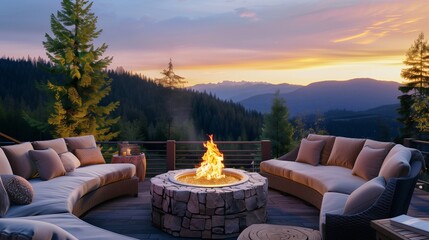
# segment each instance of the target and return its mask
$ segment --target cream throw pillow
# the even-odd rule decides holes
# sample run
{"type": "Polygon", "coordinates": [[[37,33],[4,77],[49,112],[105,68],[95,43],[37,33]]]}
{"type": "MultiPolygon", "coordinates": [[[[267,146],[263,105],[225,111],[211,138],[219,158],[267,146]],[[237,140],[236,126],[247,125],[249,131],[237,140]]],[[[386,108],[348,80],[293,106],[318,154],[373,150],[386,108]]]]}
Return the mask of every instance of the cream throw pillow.
{"type": "Polygon", "coordinates": [[[359,213],[366,210],[374,204],[381,195],[385,189],[386,182],[383,176],[379,176],[365,183],[357,189],[351,193],[347,200],[345,204],[344,211],[344,215],[351,215],[359,213]]]}
{"type": "Polygon", "coordinates": [[[66,171],[67,172],[71,172],[73,171],[81,165],[80,161],[79,160],[73,153],[69,152],[66,152],[59,155],[62,163],[66,171]]]}
{"type": "Polygon", "coordinates": [[[311,141],[306,139],[302,139],[297,157],[296,162],[306,163],[314,166],[318,165],[320,161],[322,148],[324,147],[326,141],[320,140],[311,141]]]}

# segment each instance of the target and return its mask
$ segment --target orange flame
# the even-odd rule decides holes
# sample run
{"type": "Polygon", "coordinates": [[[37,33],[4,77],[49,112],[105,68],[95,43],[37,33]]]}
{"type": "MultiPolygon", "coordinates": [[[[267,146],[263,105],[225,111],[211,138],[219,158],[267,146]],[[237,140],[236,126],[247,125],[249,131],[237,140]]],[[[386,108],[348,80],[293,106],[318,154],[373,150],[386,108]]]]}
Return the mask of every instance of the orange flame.
{"type": "Polygon", "coordinates": [[[210,140],[203,144],[207,150],[203,156],[201,164],[199,168],[197,168],[195,178],[200,179],[198,178],[204,177],[208,180],[215,179],[225,178],[225,175],[222,174],[222,169],[224,168],[223,159],[224,161],[223,155],[219,150],[216,145],[213,141],[213,135],[209,135],[210,140]]]}

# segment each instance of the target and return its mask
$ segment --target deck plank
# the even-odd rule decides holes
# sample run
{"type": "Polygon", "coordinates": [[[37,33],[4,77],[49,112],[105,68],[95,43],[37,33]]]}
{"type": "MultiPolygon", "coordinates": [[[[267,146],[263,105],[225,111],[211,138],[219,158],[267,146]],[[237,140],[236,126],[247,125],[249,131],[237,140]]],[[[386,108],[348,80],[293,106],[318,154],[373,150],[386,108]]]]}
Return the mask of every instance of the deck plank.
{"type": "MultiPolygon", "coordinates": [[[[139,193],[138,197],[123,197],[111,200],[98,206],[87,213],[82,219],[87,222],[96,226],[115,232],[140,239],[148,239],[153,240],[160,239],[181,239],[172,236],[151,225],[151,197],[149,192],[150,182],[148,179],[143,182],[139,183],[139,193]]],[[[303,201],[295,197],[269,189],[267,205],[268,219],[267,223],[271,224],[290,225],[318,229],[319,215],[318,209],[303,201]]],[[[416,188],[411,202],[408,214],[415,217],[429,217],[429,193],[416,188]]]]}

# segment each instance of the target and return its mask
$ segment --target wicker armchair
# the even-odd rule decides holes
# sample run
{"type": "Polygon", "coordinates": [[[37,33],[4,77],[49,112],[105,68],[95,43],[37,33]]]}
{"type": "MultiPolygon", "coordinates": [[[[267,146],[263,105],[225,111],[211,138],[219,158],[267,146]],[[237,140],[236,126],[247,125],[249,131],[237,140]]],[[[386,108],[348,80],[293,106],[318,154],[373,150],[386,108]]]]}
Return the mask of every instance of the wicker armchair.
{"type": "Polygon", "coordinates": [[[416,150],[412,150],[413,155],[410,162],[411,168],[409,175],[407,177],[399,178],[394,178],[389,180],[384,191],[377,201],[368,209],[360,213],[353,215],[342,215],[326,214],[326,219],[325,223],[322,227],[324,228],[324,240],[347,239],[363,239],[361,240],[375,239],[375,232],[370,226],[371,220],[381,219],[394,217],[403,214],[407,213],[419,173],[424,165],[424,160],[422,154],[416,150]]]}

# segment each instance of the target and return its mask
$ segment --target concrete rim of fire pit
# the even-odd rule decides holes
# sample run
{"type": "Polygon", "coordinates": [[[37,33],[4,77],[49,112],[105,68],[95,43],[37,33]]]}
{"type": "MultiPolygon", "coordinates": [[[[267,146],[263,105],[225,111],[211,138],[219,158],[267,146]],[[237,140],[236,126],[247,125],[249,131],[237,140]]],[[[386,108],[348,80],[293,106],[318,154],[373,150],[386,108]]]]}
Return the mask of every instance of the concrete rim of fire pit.
{"type": "Polygon", "coordinates": [[[197,184],[192,184],[179,181],[177,179],[182,176],[187,175],[195,175],[196,169],[190,169],[180,170],[177,174],[169,176],[169,180],[174,183],[181,185],[195,187],[214,188],[221,187],[225,187],[238,185],[246,182],[249,180],[249,176],[241,172],[235,170],[235,169],[226,168],[224,169],[223,170],[223,174],[233,176],[239,179],[237,182],[221,184],[213,184],[209,185],[197,184]]]}

